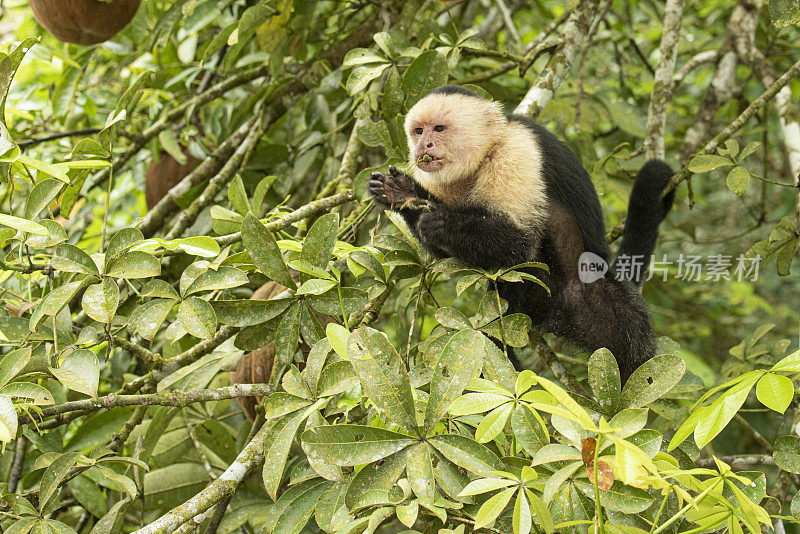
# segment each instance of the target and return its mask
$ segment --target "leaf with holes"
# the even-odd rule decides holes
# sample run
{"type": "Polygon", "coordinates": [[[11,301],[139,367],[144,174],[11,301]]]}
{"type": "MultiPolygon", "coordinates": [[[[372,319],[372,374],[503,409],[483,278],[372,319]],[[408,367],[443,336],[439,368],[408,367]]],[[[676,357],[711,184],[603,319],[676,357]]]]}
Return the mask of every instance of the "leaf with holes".
{"type": "Polygon", "coordinates": [[[325,463],[341,466],[353,466],[369,463],[391,455],[411,445],[414,441],[410,436],[375,427],[360,425],[339,424],[341,425],[322,426],[310,429],[302,434],[302,446],[308,456],[318,455],[325,463]]]}
{"type": "Polygon", "coordinates": [[[479,373],[483,363],[484,346],[487,340],[481,333],[473,330],[462,330],[451,337],[440,356],[431,379],[430,392],[425,417],[424,431],[426,434],[440,421],[450,406],[461,394],[471,379],[479,373]]]}
{"type": "Polygon", "coordinates": [[[686,368],[686,364],[680,357],[669,354],[661,354],[643,363],[629,378],[622,391],[622,407],[635,408],[643,407],[660,398],[676,385],[684,375],[686,368]]]}
{"type": "Polygon", "coordinates": [[[376,406],[384,411],[388,420],[410,430],[417,430],[416,411],[409,376],[404,364],[384,333],[368,327],[361,327],[350,335],[348,341],[348,356],[361,381],[363,390],[376,406]]]}

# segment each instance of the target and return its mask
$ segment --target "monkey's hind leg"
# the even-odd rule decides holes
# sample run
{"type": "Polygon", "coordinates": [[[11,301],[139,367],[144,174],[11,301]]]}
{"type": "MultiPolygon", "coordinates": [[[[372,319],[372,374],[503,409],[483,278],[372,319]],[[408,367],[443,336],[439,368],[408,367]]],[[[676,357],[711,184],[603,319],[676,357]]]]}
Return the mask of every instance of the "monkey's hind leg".
{"type": "Polygon", "coordinates": [[[618,363],[623,384],[642,363],[653,357],[655,350],[655,338],[647,304],[632,282],[603,278],[591,283],[583,283],[578,280],[571,280],[557,296],[547,325],[552,332],[566,338],[591,352],[605,346],[611,351],[618,363]]]}

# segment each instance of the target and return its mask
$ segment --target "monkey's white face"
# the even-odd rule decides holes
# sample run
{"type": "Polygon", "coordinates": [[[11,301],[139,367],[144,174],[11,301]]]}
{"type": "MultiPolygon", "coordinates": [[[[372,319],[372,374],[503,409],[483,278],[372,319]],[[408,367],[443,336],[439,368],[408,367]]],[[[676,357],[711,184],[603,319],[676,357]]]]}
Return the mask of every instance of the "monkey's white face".
{"type": "Polygon", "coordinates": [[[412,125],[408,140],[415,145],[412,156],[418,168],[426,172],[432,173],[441,170],[448,162],[448,153],[447,148],[450,135],[448,131],[448,125],[444,119],[436,119],[432,121],[418,122],[412,125]]]}
{"type": "Polygon", "coordinates": [[[459,181],[473,175],[496,140],[492,135],[505,120],[498,105],[492,102],[468,96],[447,94],[432,94],[423,98],[409,110],[405,123],[409,152],[409,163],[415,167],[413,175],[423,186],[435,182],[441,184],[459,181]]]}

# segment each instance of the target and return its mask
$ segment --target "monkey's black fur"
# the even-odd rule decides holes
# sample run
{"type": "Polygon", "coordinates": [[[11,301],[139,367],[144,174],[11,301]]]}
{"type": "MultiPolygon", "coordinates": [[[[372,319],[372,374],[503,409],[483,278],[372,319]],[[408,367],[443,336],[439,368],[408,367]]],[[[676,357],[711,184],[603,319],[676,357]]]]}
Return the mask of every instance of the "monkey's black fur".
{"type": "MultiPolygon", "coordinates": [[[[621,271],[622,277],[616,280],[614,267],[596,282],[582,283],[579,277],[579,257],[586,250],[609,262],[611,254],[605,236],[605,227],[600,202],[590,177],[575,155],[548,130],[525,117],[509,115],[507,120],[519,122],[529,128],[539,147],[542,159],[542,177],[545,183],[548,201],[548,216],[543,228],[520,228],[503,212],[479,205],[452,206],[443,204],[410,177],[391,167],[389,176],[374,172],[367,188],[376,201],[386,204],[386,190],[401,182],[412,188],[417,198],[429,200],[429,212],[389,205],[401,214],[417,239],[437,258],[452,256],[470,265],[489,270],[508,267],[529,261],[539,261],[548,265],[551,271],[529,270],[547,285],[551,294],[534,282],[498,283],[498,292],[509,304],[509,313],[524,313],[530,316],[535,327],[565,337],[585,349],[609,348],[617,360],[623,383],[639,365],[654,355],[655,340],[648,307],[638,290],[642,277],[621,271]]],[[[655,244],[659,225],[671,207],[673,193],[661,200],[660,195],[673,172],[664,162],[653,160],[646,163],[637,175],[630,199],[629,213],[619,257],[624,254],[640,256],[648,260],[655,244]]],[[[432,93],[480,97],[467,89],[456,86],[443,86],[432,93]]]]}

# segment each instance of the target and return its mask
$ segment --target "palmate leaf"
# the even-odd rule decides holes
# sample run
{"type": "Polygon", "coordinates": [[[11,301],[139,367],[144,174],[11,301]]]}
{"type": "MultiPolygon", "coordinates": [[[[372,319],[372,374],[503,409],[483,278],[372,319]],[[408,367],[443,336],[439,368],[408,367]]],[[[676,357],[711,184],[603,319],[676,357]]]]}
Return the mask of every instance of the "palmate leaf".
{"type": "Polygon", "coordinates": [[[388,420],[410,430],[417,431],[416,411],[409,376],[404,364],[384,333],[368,327],[361,327],[351,334],[348,340],[348,356],[362,384],[363,390],[376,406],[384,411],[388,420]]]}
{"type": "Polygon", "coordinates": [[[426,443],[422,442],[415,445],[410,448],[407,462],[406,472],[409,483],[415,494],[421,502],[429,503],[433,504],[435,493],[435,483],[430,446],[426,443]]]}
{"type": "Polygon", "coordinates": [[[332,487],[333,483],[320,478],[314,478],[293,486],[286,491],[271,508],[266,518],[266,532],[273,534],[299,534],[310,518],[317,504],[323,495],[332,487]]]}
{"type": "MultiPolygon", "coordinates": [[[[349,509],[364,507],[382,503],[390,502],[390,492],[394,487],[397,481],[406,469],[410,448],[405,448],[387,457],[381,462],[366,466],[357,473],[350,484],[345,497],[345,503],[349,509]]],[[[402,500],[402,493],[399,500],[402,500]]]]}
{"type": "Polygon", "coordinates": [[[248,213],[243,219],[241,227],[243,245],[250,255],[259,271],[263,273],[276,282],[293,290],[296,286],[283,259],[281,252],[273,235],[252,213],[248,213]]]}
{"type": "Polygon", "coordinates": [[[289,454],[291,445],[298,430],[303,421],[314,411],[326,402],[322,400],[311,406],[281,417],[276,420],[265,439],[265,460],[262,472],[262,476],[267,493],[274,501],[283,478],[283,474],[289,454]]]}
{"type": "Polygon", "coordinates": [[[430,392],[425,417],[424,433],[427,434],[442,418],[450,406],[461,394],[471,379],[479,373],[483,365],[484,345],[489,341],[480,333],[473,330],[462,330],[450,338],[440,356],[431,379],[430,392]]]}

